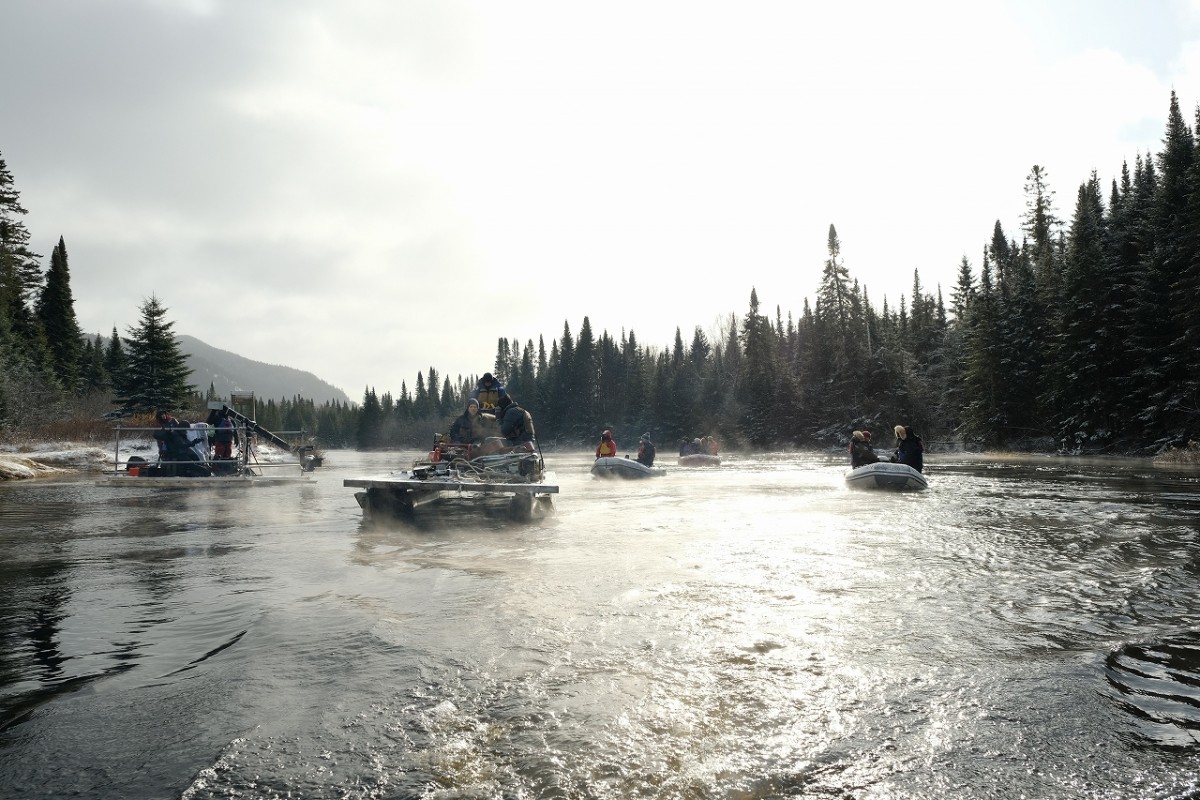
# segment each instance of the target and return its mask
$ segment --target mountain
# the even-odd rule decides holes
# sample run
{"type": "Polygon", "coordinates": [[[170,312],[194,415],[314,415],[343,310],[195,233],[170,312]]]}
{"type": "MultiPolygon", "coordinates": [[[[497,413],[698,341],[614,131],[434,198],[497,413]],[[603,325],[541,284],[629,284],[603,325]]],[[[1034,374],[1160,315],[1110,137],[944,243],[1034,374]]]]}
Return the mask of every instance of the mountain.
{"type": "Polygon", "coordinates": [[[290,367],[266,364],[209,345],[191,336],[179,335],[177,339],[181,352],[187,357],[187,366],[193,371],[190,380],[198,392],[206,393],[211,383],[219,397],[228,397],[231,391],[253,391],[258,399],[291,399],[296,396],[312,400],[318,405],[333,401],[348,403],[349,399],[344,391],[318,378],[313,374],[290,367]]]}

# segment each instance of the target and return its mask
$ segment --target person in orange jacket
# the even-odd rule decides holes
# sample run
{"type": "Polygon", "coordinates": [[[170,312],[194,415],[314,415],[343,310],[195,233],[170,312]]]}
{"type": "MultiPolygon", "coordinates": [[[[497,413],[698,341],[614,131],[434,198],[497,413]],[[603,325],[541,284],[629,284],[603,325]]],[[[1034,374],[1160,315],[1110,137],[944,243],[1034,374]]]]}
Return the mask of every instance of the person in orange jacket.
{"type": "Polygon", "coordinates": [[[601,440],[595,451],[596,458],[616,456],[618,451],[617,444],[613,438],[610,430],[605,430],[602,434],[601,440]]]}

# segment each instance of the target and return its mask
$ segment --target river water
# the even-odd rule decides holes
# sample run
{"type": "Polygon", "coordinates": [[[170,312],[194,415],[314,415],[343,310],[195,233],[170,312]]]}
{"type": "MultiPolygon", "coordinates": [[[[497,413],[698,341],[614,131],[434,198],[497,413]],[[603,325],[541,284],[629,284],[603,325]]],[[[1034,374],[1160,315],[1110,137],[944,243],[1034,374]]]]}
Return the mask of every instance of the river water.
{"type": "Polygon", "coordinates": [[[408,466],[412,455],[334,451],[312,484],[205,490],[97,487],[90,476],[0,484],[0,798],[165,798],[1180,798],[1200,796],[1200,473],[1131,461],[931,455],[928,492],[901,494],[846,490],[841,458],[822,454],[730,457],[720,468],[669,468],[666,476],[640,481],[592,479],[587,455],[547,454],[560,488],[555,516],[522,524],[476,508],[431,509],[415,522],[368,525],[343,480],[408,466]]]}

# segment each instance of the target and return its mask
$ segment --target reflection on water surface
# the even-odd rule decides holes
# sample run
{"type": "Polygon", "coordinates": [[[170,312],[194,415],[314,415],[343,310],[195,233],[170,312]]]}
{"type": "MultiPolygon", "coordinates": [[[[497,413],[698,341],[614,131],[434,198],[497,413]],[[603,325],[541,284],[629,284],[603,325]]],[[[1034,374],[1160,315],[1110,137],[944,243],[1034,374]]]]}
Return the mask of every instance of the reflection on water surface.
{"type": "Polygon", "coordinates": [[[114,490],[76,479],[0,487],[0,796],[163,797],[1015,797],[1180,797],[1196,791],[1200,681],[1197,672],[1197,473],[1135,462],[930,456],[927,493],[848,492],[840,458],[817,455],[736,456],[719,468],[669,468],[663,478],[629,482],[593,480],[586,455],[548,455],[561,487],[555,517],[525,525],[459,505],[407,523],[367,525],[343,480],[406,466],[407,455],[330,453],[315,486],[213,492],[114,490]]]}

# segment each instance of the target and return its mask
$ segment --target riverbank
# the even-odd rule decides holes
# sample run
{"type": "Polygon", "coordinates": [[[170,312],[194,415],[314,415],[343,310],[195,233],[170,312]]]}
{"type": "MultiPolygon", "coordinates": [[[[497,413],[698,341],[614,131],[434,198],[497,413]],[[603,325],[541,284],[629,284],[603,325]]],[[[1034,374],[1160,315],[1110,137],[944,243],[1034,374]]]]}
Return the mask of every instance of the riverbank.
{"type": "MultiPolygon", "coordinates": [[[[123,467],[129,458],[135,455],[152,460],[157,447],[152,439],[122,438],[119,452],[113,442],[104,447],[94,444],[75,442],[55,442],[12,444],[0,444],[0,482],[54,477],[76,472],[96,472],[111,471],[123,467]]],[[[295,455],[260,441],[254,447],[255,458],[265,463],[281,463],[295,460],[295,455]]]]}
{"type": "Polygon", "coordinates": [[[56,476],[71,472],[84,471],[96,471],[113,467],[115,454],[112,450],[106,450],[97,446],[74,442],[48,442],[44,443],[18,445],[0,445],[0,481],[17,480],[56,476]]]}

